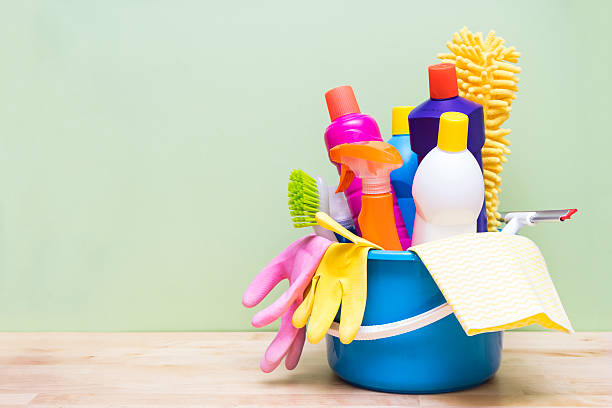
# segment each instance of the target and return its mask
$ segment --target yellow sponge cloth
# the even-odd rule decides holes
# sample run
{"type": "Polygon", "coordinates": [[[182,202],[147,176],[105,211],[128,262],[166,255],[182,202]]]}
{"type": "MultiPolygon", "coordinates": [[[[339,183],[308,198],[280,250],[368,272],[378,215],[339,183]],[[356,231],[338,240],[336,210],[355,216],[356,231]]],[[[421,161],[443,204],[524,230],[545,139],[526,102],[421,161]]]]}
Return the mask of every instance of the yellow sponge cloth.
{"type": "Polygon", "coordinates": [[[464,234],[415,246],[408,248],[419,256],[442,292],[464,330],[468,335],[517,328],[537,323],[544,327],[569,333],[573,330],[549,274],[543,257],[537,246],[528,238],[496,232],[464,234]]]}

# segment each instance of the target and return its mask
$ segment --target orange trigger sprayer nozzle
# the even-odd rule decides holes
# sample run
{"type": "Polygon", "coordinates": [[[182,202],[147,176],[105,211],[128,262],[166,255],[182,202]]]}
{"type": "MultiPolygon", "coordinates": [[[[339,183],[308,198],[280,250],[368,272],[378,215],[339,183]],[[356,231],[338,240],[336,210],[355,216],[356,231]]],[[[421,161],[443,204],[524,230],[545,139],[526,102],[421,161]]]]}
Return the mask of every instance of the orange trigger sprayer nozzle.
{"type": "Polygon", "coordinates": [[[401,250],[402,248],[398,237],[393,208],[390,180],[390,172],[402,166],[403,162],[400,153],[390,144],[380,141],[367,141],[338,145],[330,150],[330,158],[341,166],[340,180],[337,192],[344,191],[351,183],[354,177],[362,178],[362,208],[358,221],[364,238],[381,246],[386,249],[401,250]]]}
{"type": "Polygon", "coordinates": [[[346,165],[345,164],[341,164],[341,170],[340,179],[336,192],[336,194],[340,192],[344,192],[352,182],[355,177],[355,173],[346,165]]]}

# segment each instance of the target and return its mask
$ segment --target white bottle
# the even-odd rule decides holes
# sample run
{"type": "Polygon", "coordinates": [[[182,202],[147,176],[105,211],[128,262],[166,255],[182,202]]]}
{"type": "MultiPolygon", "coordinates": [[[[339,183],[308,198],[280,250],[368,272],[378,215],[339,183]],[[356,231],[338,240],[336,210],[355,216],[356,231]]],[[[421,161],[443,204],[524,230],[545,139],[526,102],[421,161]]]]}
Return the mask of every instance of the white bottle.
{"type": "Polygon", "coordinates": [[[414,179],[412,191],[416,207],[416,212],[411,245],[415,245],[464,233],[475,233],[477,229],[476,224],[484,198],[484,182],[481,170],[473,155],[467,149],[468,116],[457,112],[446,112],[440,116],[437,146],[426,155],[418,166],[414,179]]]}

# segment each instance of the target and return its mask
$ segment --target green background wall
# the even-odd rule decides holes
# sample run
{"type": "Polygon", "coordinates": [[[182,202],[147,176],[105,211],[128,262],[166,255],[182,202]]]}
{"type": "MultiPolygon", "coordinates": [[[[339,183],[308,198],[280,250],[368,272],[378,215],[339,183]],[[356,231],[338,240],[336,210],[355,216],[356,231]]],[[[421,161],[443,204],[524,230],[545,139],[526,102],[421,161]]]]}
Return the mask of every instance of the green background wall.
{"type": "Polygon", "coordinates": [[[248,330],[251,312],[240,307],[240,296],[252,277],[283,247],[303,233],[289,226],[286,204],[287,171],[296,167],[337,180],[324,152],[322,134],[329,121],[323,98],[324,91],[337,85],[352,84],[362,109],[376,118],[388,138],[392,105],[417,104],[427,97],[426,69],[453,33],[466,24],[471,30],[487,32],[491,28],[522,52],[520,91],[509,123],[513,152],[504,172],[502,207],[507,210],[577,207],[581,210],[573,222],[538,226],[523,232],[539,244],[570,318],[577,330],[612,330],[612,274],[609,266],[612,195],[609,117],[612,73],[606,20],[612,12],[609,2],[517,1],[482,1],[213,2],[163,1],[2,1],[0,17],[0,282],[0,330],[248,330]]]}

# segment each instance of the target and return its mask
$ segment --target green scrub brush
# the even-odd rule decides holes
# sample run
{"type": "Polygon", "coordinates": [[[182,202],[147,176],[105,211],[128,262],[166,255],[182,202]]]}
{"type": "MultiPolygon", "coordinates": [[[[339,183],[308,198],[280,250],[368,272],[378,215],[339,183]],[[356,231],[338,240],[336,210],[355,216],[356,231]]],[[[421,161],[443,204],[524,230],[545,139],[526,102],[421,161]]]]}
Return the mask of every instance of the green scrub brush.
{"type": "Polygon", "coordinates": [[[338,241],[333,233],[327,230],[316,223],[315,214],[320,211],[329,213],[329,189],[324,180],[320,177],[313,178],[304,171],[298,169],[291,171],[289,178],[288,189],[288,202],[291,219],[295,228],[300,228],[312,226],[316,234],[332,241],[338,241]]]}

